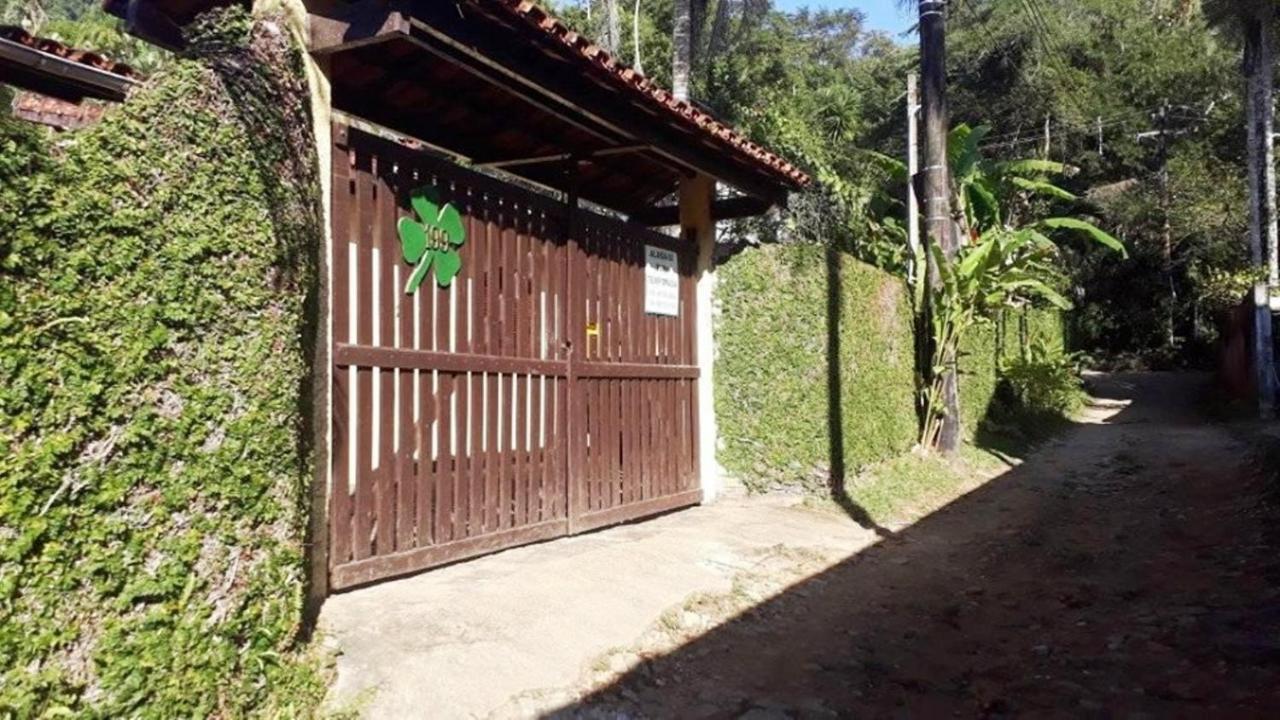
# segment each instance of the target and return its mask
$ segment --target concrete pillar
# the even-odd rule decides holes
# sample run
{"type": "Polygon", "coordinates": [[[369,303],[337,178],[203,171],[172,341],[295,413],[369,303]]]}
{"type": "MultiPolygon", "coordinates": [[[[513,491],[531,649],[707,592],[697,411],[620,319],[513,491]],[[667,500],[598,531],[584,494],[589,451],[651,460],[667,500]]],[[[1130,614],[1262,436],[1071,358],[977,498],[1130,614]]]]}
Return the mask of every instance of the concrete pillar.
{"type": "Polygon", "coordinates": [[[330,390],[333,386],[331,353],[332,322],[331,271],[334,248],[331,219],[332,187],[332,109],[327,57],[318,59],[305,51],[309,37],[309,16],[302,0],[261,0],[254,5],[258,14],[278,12],[287,30],[303,50],[302,60],[308,87],[321,199],[323,237],[316,240],[323,245],[317,249],[317,291],[319,300],[315,318],[316,328],[315,346],[312,352],[312,427],[314,434],[313,478],[310,496],[307,538],[308,583],[304,606],[304,632],[309,632],[328,593],[328,509],[331,486],[332,428],[330,390]]]}
{"type": "Polygon", "coordinates": [[[699,432],[698,438],[700,465],[699,470],[703,492],[703,502],[711,502],[722,493],[723,486],[722,472],[716,457],[718,435],[714,401],[714,366],[715,354],[713,309],[715,281],[713,258],[715,243],[715,224],[711,215],[712,205],[715,195],[715,182],[713,178],[700,174],[682,181],[679,194],[679,208],[681,235],[697,245],[696,278],[696,354],[700,373],[698,382],[699,432]]]}
{"type": "Polygon", "coordinates": [[[309,580],[305,616],[309,626],[318,616],[320,606],[329,593],[328,577],[329,555],[329,509],[332,481],[333,429],[331,390],[333,386],[332,337],[332,272],[334,249],[332,226],[332,145],[331,86],[328,75],[328,57],[318,61],[307,52],[303,56],[309,86],[323,216],[323,247],[318,256],[319,330],[317,334],[313,368],[314,388],[313,394],[316,441],[315,463],[308,533],[309,580]]]}

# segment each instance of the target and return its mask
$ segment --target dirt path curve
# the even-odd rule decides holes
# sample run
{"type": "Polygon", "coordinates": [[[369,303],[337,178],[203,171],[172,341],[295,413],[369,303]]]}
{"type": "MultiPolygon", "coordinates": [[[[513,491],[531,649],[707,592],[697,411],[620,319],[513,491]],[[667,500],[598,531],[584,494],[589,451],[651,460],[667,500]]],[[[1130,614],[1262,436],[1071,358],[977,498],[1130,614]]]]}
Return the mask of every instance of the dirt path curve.
{"type": "Polygon", "coordinates": [[[1080,423],[1018,467],[882,543],[798,585],[673,652],[651,660],[561,714],[598,717],[818,718],[823,717],[1280,717],[1280,516],[1262,500],[1265,483],[1249,462],[1249,448],[1228,425],[1210,423],[1194,411],[1203,380],[1195,376],[1154,374],[1099,377],[1094,392],[1099,398],[1080,423]]]}

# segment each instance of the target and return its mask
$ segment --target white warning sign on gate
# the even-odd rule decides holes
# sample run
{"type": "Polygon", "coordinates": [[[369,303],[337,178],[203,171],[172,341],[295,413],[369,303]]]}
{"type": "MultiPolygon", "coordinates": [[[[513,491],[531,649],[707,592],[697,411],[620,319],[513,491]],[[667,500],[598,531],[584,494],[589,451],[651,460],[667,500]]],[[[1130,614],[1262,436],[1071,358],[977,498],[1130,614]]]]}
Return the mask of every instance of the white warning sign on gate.
{"type": "Polygon", "coordinates": [[[677,252],[646,244],[645,249],[646,262],[645,269],[645,313],[669,316],[679,316],[679,277],[677,252]]]}

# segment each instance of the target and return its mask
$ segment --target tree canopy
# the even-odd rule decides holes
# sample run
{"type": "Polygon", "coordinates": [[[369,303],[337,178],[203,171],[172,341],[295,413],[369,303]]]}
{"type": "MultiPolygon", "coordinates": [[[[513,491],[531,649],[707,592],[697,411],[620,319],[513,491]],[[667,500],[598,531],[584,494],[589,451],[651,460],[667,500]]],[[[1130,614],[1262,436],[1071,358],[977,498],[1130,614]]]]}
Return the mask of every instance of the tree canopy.
{"type": "MultiPolygon", "coordinates": [[[[982,148],[993,159],[1036,157],[1072,165],[1078,171],[1059,181],[1065,190],[1084,199],[1089,218],[1128,243],[1132,257],[1121,264],[1083,245],[1066,247],[1074,287],[1076,344],[1099,353],[1130,353],[1171,362],[1193,361],[1213,339],[1213,316],[1247,288],[1247,190],[1244,183],[1243,86],[1239,79],[1240,17],[1254,5],[1214,0],[1088,0],[1060,4],[1037,0],[969,0],[951,5],[948,76],[952,122],[990,128],[982,148]],[[1173,348],[1163,328],[1173,320],[1173,348]]],[[[905,77],[916,68],[918,54],[912,39],[870,31],[858,9],[784,11],[772,0],[678,0],[691,5],[691,99],[745,130],[753,138],[806,167],[818,181],[816,190],[793,200],[788,216],[732,226],[728,232],[754,238],[798,238],[841,246],[876,264],[899,273],[905,268],[904,185],[875,156],[905,157],[905,77]]],[[[554,0],[549,4],[573,26],[615,45],[616,54],[664,85],[671,82],[674,0],[554,0]]],[[[92,0],[2,0],[0,14],[6,22],[25,22],[70,43],[106,51],[151,70],[163,65],[167,54],[128,39],[92,0]]]]}

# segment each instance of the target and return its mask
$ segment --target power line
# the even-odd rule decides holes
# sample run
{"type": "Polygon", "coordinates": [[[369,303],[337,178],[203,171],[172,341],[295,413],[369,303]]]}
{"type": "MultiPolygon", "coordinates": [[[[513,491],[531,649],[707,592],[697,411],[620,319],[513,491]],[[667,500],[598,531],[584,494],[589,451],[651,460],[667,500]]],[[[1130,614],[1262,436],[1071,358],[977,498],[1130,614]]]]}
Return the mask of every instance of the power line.
{"type": "MultiPolygon", "coordinates": [[[[1057,118],[1054,127],[1059,128],[1060,133],[1071,135],[1095,135],[1104,129],[1127,125],[1138,124],[1148,127],[1157,113],[1163,110],[1168,109],[1168,119],[1178,122],[1197,123],[1205,121],[1215,104],[1211,102],[1205,109],[1201,110],[1190,104],[1162,104],[1146,108],[1134,108],[1104,117],[1100,116],[1092,122],[1078,123],[1057,118]]],[[[1027,134],[1022,131],[1011,131],[987,136],[984,140],[983,148],[1014,146],[1041,142],[1043,138],[1033,134],[1027,134]]]]}
{"type": "MultiPolygon", "coordinates": [[[[1147,118],[1135,116],[1123,116],[1104,119],[1101,123],[1097,122],[1084,124],[1056,119],[1053,127],[1064,133],[1087,134],[1096,134],[1100,128],[1104,129],[1132,123],[1147,122],[1147,118]]],[[[1019,131],[987,136],[985,140],[988,145],[999,145],[1008,142],[1041,142],[1044,138],[1034,135],[1029,135],[1025,132],[1019,131]]]]}
{"type": "MultiPolygon", "coordinates": [[[[1043,138],[1032,135],[1025,138],[986,143],[981,146],[984,150],[999,148],[1010,148],[1024,145],[1041,143],[1043,138]]],[[[1093,135],[1095,131],[1088,128],[1077,128],[1060,133],[1069,137],[1079,137],[1093,135]]],[[[1147,131],[1135,134],[1135,140],[1140,140],[1152,134],[1159,134],[1163,131],[1157,130],[1153,131],[1147,131]]],[[[1171,115],[1170,119],[1186,122],[1196,122],[1203,118],[1192,118],[1184,117],[1176,118],[1171,115]]],[[[1200,128],[1193,126],[1182,130],[1181,134],[1193,132],[1200,128]]]]}

